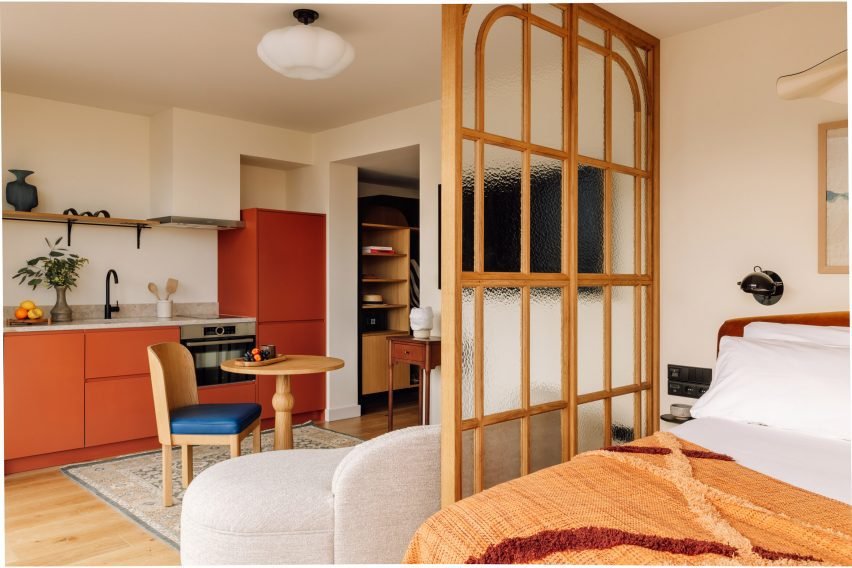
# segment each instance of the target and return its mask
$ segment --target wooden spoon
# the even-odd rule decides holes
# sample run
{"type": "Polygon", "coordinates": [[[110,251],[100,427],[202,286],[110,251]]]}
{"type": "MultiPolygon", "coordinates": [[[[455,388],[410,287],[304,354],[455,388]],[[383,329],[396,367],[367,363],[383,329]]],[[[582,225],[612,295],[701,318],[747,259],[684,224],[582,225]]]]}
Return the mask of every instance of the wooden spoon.
{"type": "Polygon", "coordinates": [[[178,288],[179,281],[173,278],[168,278],[166,285],[166,292],[167,294],[165,300],[169,300],[170,296],[176,292],[178,288]]]}
{"type": "Polygon", "coordinates": [[[159,295],[159,291],[157,285],[152,282],[149,282],[147,287],[150,292],[159,300],[161,299],[159,295]]]}

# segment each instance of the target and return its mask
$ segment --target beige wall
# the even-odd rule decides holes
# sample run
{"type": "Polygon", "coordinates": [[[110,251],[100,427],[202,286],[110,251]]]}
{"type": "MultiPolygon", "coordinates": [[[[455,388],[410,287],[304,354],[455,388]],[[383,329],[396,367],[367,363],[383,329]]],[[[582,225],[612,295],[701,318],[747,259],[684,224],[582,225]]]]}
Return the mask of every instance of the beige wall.
{"type": "Polygon", "coordinates": [[[241,156],[305,165],[312,162],[313,148],[310,134],[176,108],[172,108],[155,115],[151,120],[152,140],[156,145],[152,150],[151,176],[158,181],[151,194],[151,208],[154,216],[173,215],[230,219],[238,219],[240,207],[241,156]],[[159,146],[167,146],[170,152],[163,152],[159,146]]]}
{"type": "MultiPolygon", "coordinates": [[[[149,217],[149,121],[147,117],[115,112],[4,92],[2,96],[3,183],[15,178],[5,170],[12,168],[34,170],[29,180],[39,188],[39,211],[61,212],[70,206],[80,211],[106,209],[115,217],[144,218],[149,217]]],[[[122,303],[147,303],[155,301],[146,288],[148,280],[163,283],[169,277],[178,278],[182,284],[174,299],[179,302],[215,302],[217,298],[216,281],[216,232],[175,229],[151,229],[143,232],[141,249],[136,250],[135,231],[127,228],[77,226],[72,231],[72,250],[91,261],[81,272],[78,288],[68,294],[71,304],[99,304],[104,302],[104,276],[109,268],[117,269],[121,283],[113,288],[112,298],[122,303]]],[[[44,238],[55,239],[66,234],[63,224],[3,222],[3,305],[16,304],[27,297],[48,308],[54,304],[55,291],[40,288],[36,291],[18,285],[9,278],[28,259],[46,252],[44,238]]],[[[12,207],[3,201],[4,210],[12,207]]]]}
{"type": "Polygon", "coordinates": [[[691,402],[666,396],[666,363],[713,367],[717,328],[726,319],[743,316],[848,309],[849,276],[817,274],[817,124],[848,117],[846,106],[817,100],[783,101],[775,95],[775,80],[781,75],[800,71],[846,48],[846,4],[801,4],[790,4],[662,40],[661,99],[661,264],[661,400],[663,410],[672,402],[691,402]],[[786,288],[783,299],[773,307],[761,306],[735,285],[755,264],[780,273],[786,288]]]}
{"type": "MultiPolygon", "coordinates": [[[[437,286],[437,186],[440,182],[440,105],[438,101],[317,134],[315,138],[315,167],[303,168],[304,180],[326,195],[329,233],[328,281],[329,331],[329,353],[354,363],[330,375],[327,391],[328,416],[333,419],[357,415],[357,354],[359,337],[352,331],[357,329],[357,257],[353,244],[357,242],[357,199],[358,195],[357,168],[335,162],[418,144],[420,150],[421,302],[423,306],[432,306],[435,312],[435,334],[440,334],[440,292],[437,286]]],[[[431,420],[435,422],[440,420],[440,373],[433,370],[431,388],[431,420]]]]}

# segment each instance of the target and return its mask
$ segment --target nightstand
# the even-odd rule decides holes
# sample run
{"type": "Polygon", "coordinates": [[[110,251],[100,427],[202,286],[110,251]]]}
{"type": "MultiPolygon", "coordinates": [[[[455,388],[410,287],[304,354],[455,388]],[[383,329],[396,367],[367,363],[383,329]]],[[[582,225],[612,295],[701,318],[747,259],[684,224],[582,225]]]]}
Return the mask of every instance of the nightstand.
{"type": "Polygon", "coordinates": [[[388,346],[388,432],[393,431],[393,368],[396,363],[404,363],[420,367],[420,379],[418,387],[418,399],[419,423],[428,425],[430,408],[429,401],[429,381],[430,371],[441,364],[441,342],[440,337],[433,337],[422,339],[409,336],[387,336],[388,346]]]}

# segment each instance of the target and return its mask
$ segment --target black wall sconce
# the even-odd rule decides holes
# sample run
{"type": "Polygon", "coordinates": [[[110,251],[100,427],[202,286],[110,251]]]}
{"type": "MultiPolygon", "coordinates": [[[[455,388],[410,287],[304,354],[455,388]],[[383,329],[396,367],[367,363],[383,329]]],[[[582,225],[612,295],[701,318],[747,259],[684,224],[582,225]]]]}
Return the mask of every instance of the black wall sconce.
{"type": "Polygon", "coordinates": [[[752,294],[756,301],[764,305],[772,305],[778,302],[783,294],[784,288],[783,282],[778,274],[772,271],[764,270],[759,266],[755,266],[754,271],[746,276],[742,281],[737,283],[744,292],[752,294]]]}

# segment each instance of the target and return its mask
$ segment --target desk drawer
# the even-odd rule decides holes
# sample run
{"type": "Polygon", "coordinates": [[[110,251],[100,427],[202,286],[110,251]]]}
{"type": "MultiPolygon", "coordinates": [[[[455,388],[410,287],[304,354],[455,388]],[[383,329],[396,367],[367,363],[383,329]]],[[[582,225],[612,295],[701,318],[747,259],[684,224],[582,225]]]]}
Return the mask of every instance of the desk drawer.
{"type": "Polygon", "coordinates": [[[392,349],[392,355],[395,361],[402,362],[408,362],[416,364],[421,364],[425,362],[425,346],[408,344],[406,343],[394,343],[392,349]]]}

